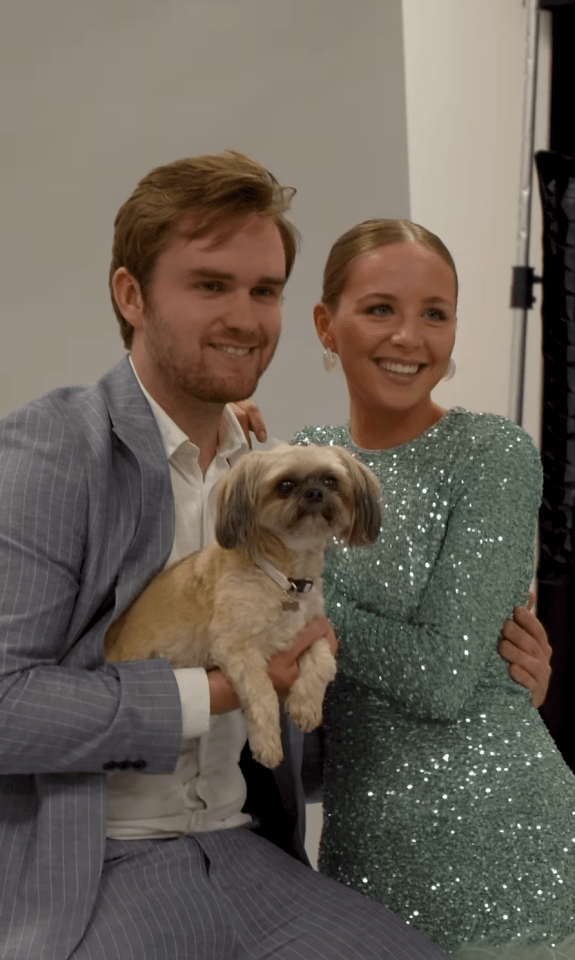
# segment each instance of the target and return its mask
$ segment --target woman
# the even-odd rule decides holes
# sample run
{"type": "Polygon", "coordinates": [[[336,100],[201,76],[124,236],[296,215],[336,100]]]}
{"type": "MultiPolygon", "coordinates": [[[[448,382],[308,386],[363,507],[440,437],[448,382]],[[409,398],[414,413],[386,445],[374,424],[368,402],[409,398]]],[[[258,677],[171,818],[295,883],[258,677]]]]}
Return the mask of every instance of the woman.
{"type": "Polygon", "coordinates": [[[527,597],[534,564],[535,527],[541,491],[541,463],[532,441],[518,426],[498,416],[441,409],[430,394],[449,370],[456,329],[457,276],[452,257],[437,236],[407,221],[364,222],[343,235],[332,248],[324,274],[324,292],[313,316],[330,367],[338,356],[351,394],[349,426],[305,428],[295,439],[301,443],[340,443],[353,450],[381,479],[385,514],[380,539],[372,549],[331,551],[323,583],[328,615],[339,633],[338,677],[328,692],[323,832],[320,870],[386,904],[457,958],[575,956],[575,938],[554,954],[555,945],[575,930],[575,780],[558,753],[526,691],[511,681],[495,647],[501,623],[527,597]]]}

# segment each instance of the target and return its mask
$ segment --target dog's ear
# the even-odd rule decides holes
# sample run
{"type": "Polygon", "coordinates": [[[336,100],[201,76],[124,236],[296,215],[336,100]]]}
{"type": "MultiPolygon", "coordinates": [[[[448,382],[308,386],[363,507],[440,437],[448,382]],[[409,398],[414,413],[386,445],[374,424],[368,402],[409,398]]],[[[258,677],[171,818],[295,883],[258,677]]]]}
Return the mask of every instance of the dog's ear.
{"type": "Polygon", "coordinates": [[[256,543],[258,531],[258,505],[260,497],[260,484],[263,472],[263,466],[259,452],[246,453],[234,466],[220,487],[218,498],[218,507],[215,528],[216,541],[225,549],[243,548],[248,549],[256,543]]]}
{"type": "Polygon", "coordinates": [[[382,520],[381,499],[381,492],[378,480],[370,470],[343,447],[333,447],[337,452],[350,477],[351,483],[352,505],[352,521],[348,532],[344,538],[349,546],[360,546],[374,543],[377,539],[380,529],[382,520]]]}

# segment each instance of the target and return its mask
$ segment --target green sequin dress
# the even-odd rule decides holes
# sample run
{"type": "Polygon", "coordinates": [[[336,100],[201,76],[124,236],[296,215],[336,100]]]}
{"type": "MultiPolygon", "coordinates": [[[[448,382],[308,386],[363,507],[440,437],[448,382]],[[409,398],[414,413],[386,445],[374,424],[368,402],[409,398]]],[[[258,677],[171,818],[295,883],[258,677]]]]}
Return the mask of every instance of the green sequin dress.
{"type": "Polygon", "coordinates": [[[541,466],[533,441],[515,424],[501,417],[454,408],[417,440],[391,450],[371,451],[355,447],[345,427],[309,427],[297,434],[295,443],[344,444],[377,474],[382,484],[384,515],[380,537],[373,547],[329,550],[324,581],[327,614],[339,633],[338,676],[329,689],[326,704],[326,762],[320,870],[332,877],[385,903],[458,960],[575,958],[575,859],[575,779],[560,756],[526,690],[513,682],[495,648],[500,629],[515,605],[525,603],[533,573],[535,529],[541,491],[541,466]]]}

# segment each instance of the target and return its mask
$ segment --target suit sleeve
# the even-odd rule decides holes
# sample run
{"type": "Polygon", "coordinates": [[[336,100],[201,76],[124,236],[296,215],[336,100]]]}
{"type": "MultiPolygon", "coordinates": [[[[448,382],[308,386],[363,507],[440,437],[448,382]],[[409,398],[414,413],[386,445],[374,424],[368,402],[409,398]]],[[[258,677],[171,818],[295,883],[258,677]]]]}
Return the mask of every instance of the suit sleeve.
{"type": "MultiPolygon", "coordinates": [[[[181,709],[176,679],[167,661],[97,665],[92,669],[72,665],[76,659],[71,645],[86,642],[82,636],[71,639],[69,628],[82,583],[89,526],[88,493],[84,457],[74,433],[39,403],[16,412],[0,424],[0,774],[100,772],[118,764],[152,772],[169,772],[174,768],[181,743],[181,709]]],[[[107,621],[102,626],[86,624],[93,642],[102,642],[107,621]]]]}
{"type": "Polygon", "coordinates": [[[495,657],[496,641],[506,617],[510,616],[515,605],[525,603],[533,571],[536,523],[541,487],[541,468],[538,453],[529,437],[510,423],[500,432],[481,438],[476,448],[468,451],[454,484],[445,537],[416,612],[410,619],[394,619],[369,602],[369,598],[352,594],[351,588],[326,576],[324,588],[328,616],[339,632],[338,672],[377,690],[418,716],[443,720],[457,718],[481,681],[487,660],[495,657]]]}

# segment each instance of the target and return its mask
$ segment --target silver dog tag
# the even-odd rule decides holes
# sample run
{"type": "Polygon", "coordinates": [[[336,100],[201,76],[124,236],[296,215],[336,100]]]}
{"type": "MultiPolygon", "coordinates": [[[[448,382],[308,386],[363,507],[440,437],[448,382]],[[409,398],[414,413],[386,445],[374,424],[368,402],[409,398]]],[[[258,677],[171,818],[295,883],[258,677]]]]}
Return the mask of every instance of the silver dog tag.
{"type": "Polygon", "coordinates": [[[299,601],[282,601],[282,609],[285,611],[295,611],[299,610],[299,601]]]}

